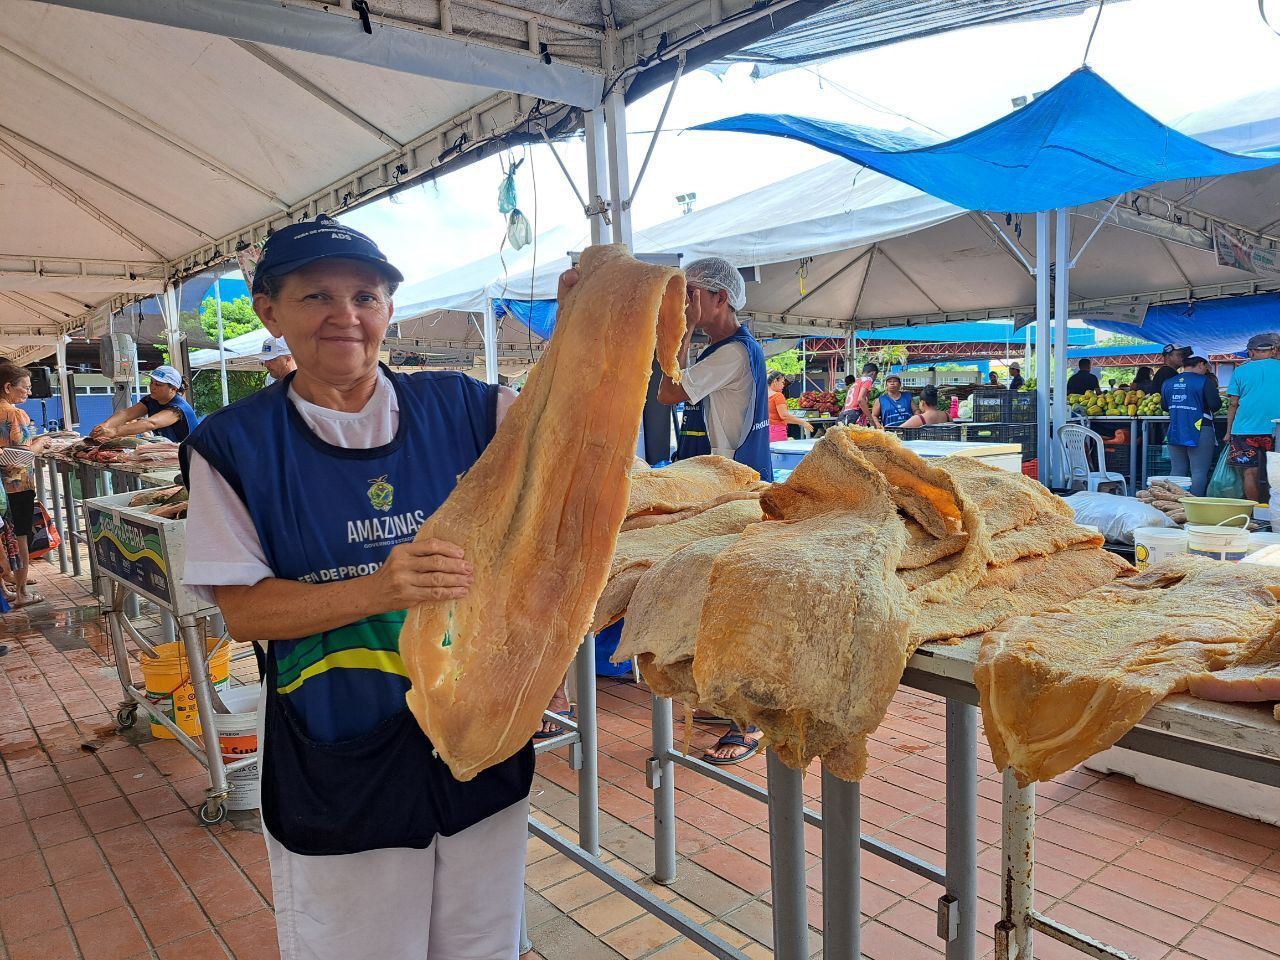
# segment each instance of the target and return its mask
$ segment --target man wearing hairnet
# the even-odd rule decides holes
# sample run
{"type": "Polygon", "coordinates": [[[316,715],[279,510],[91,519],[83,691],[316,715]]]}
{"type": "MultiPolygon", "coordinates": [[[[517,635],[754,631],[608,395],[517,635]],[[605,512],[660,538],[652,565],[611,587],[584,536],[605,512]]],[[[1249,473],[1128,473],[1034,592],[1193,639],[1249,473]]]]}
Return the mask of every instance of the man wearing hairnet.
{"type": "MultiPolygon", "coordinates": [[[[746,305],[746,284],[739,270],[724,259],[711,257],[693,261],[685,268],[688,328],[678,356],[683,371],[680,385],[663,375],[656,398],[664,404],[686,403],[682,441],[699,433],[691,423],[699,413],[705,418],[706,443],[700,447],[682,442],[677,456],[687,457],[699,453],[713,453],[753,467],[766,482],[773,479],[768,433],[768,399],[767,376],[763,352],[753,336],[739,323],[736,312],[746,305]],[[695,363],[689,364],[688,355],[694,330],[702,330],[710,340],[695,363]]],[[[758,732],[754,727],[744,732],[732,724],[728,733],[702,758],[708,762],[724,765],[742,762],[759,751],[758,732]]]]}

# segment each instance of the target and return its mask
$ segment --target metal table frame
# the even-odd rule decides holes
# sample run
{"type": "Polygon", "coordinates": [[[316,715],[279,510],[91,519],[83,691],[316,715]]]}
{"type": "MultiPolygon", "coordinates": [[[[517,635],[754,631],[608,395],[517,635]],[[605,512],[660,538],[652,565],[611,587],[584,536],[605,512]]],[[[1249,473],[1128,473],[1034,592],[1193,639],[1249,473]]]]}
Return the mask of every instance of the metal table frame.
{"type": "MultiPolygon", "coordinates": [[[[911,658],[902,685],[946,698],[946,867],[933,865],[860,832],[859,787],[822,771],[822,816],[803,806],[802,773],[788,769],[769,751],[767,789],[674,749],[670,700],[652,698],[653,755],[648,764],[648,780],[654,795],[655,882],[668,884],[676,880],[675,766],[682,767],[768,804],[775,955],[780,960],[806,960],[809,951],[803,827],[807,824],[822,828],[823,914],[823,957],[844,960],[860,958],[860,851],[882,857],[944,888],[937,902],[937,933],[944,942],[947,960],[971,960],[977,951],[977,692],[972,679],[977,643],[924,647],[911,658]]],[[[1205,705],[1176,696],[1157,706],[1118,745],[1261,783],[1280,784],[1280,723],[1237,705],[1205,705]],[[1247,733],[1255,750],[1243,750],[1204,739],[1215,727],[1247,733]]],[[[1037,912],[1034,907],[1034,786],[1023,789],[1006,773],[1002,809],[1003,890],[1001,919],[994,930],[998,960],[1033,960],[1033,932],[1038,931],[1098,960],[1131,960],[1128,955],[1037,912]]],[[[742,960],[746,955],[601,862],[598,857],[532,819],[529,830],[647,911],[721,960],[742,960]]]]}

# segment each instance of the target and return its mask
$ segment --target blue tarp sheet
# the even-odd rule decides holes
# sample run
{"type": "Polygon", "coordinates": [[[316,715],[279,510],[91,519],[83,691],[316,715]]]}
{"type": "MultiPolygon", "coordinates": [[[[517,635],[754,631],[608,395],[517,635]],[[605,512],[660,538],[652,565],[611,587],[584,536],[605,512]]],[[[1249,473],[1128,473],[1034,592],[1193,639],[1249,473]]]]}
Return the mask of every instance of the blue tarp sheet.
{"type": "Polygon", "coordinates": [[[1088,321],[1091,327],[1109,332],[1144,337],[1153,342],[1191,346],[1201,356],[1243,352],[1249,337],[1259,333],[1280,331],[1280,294],[1260,294],[1183,303],[1150,306],[1141,327],[1123,323],[1088,321]]]}
{"type": "Polygon", "coordinates": [[[1226,175],[1260,169],[1280,162],[1280,153],[1243,156],[1215,149],[1159,122],[1086,67],[1079,69],[1022,109],[961,137],[934,145],[905,141],[900,134],[791,115],[746,114],[704,124],[694,129],[758,133],[802,141],[860,164],[966,209],[1018,213],[1031,213],[1093,202],[1168,180],[1226,175]]]}
{"type": "Polygon", "coordinates": [[[554,329],[558,303],[553,300],[529,300],[495,299],[494,304],[495,314],[499,317],[510,315],[530,329],[542,339],[549,339],[554,329]]]}

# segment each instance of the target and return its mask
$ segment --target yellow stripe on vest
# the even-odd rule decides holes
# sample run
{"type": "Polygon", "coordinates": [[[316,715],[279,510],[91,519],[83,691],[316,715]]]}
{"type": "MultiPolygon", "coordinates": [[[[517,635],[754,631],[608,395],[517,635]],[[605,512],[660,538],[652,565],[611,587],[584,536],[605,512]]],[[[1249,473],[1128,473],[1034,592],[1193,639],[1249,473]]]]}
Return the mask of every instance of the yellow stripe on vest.
{"type": "Polygon", "coordinates": [[[308,666],[299,674],[298,678],[286,686],[277,689],[277,693],[286,695],[296,691],[306,680],[332,669],[369,669],[409,678],[401,656],[397,652],[365,649],[349,649],[335,652],[308,666]]]}

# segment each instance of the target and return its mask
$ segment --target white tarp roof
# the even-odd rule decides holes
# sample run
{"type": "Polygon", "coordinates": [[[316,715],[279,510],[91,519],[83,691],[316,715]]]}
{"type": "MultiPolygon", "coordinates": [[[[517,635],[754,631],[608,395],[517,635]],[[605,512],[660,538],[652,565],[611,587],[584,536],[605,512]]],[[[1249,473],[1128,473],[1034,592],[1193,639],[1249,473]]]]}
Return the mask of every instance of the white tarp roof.
{"type": "MultiPolygon", "coordinates": [[[[573,107],[596,107],[606,83],[606,35],[617,39],[617,76],[623,88],[646,89],[669,78],[683,52],[691,69],[824,9],[827,0],[477,0],[453,6],[430,0],[374,0],[367,28],[352,0],[50,0],[0,0],[0,184],[0,342],[16,360],[31,356],[20,344],[49,340],[128,298],[161,292],[167,278],[187,275],[229,256],[238,243],[260,241],[273,226],[377,197],[396,185],[490,152],[506,138],[532,138],[576,124],[573,107]]],[[[860,14],[910,13],[919,33],[965,24],[930,0],[864,0],[860,14]]],[[[1012,15],[1040,10],[1044,0],[1008,0],[1012,15]]]]}
{"type": "MultiPolygon", "coordinates": [[[[687,261],[706,255],[722,256],[741,267],[758,266],[761,282],[749,284],[747,312],[754,316],[754,330],[762,334],[841,333],[849,329],[1007,316],[1034,303],[1034,279],[1012,248],[1034,260],[1034,216],[1006,224],[1004,216],[967,212],[844,160],[839,159],[726,202],[635,233],[635,249],[642,253],[682,253],[687,261]]],[[[1199,181],[1177,181],[1126,196],[1085,250],[1071,276],[1072,301],[1092,301],[1150,294],[1161,301],[1256,292],[1280,285],[1217,263],[1205,231],[1215,219],[1275,244],[1280,223],[1280,169],[1199,181]]],[[[399,306],[402,316],[431,309],[481,310],[485,297],[554,298],[557,278],[569,262],[563,256],[546,260],[535,273],[496,274],[491,260],[415,285],[418,302],[399,306]]],[[[1180,126],[1217,147],[1234,150],[1263,149],[1280,113],[1280,95],[1199,112],[1180,126]]],[[[1072,252],[1077,253],[1110,205],[1097,203],[1073,212],[1072,252]]]]}

